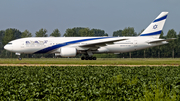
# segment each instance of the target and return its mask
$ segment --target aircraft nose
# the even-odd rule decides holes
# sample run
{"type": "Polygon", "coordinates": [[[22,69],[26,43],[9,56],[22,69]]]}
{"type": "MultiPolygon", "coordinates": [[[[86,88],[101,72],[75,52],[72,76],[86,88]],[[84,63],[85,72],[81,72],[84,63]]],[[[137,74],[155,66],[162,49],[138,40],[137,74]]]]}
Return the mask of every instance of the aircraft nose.
{"type": "Polygon", "coordinates": [[[4,48],[5,49],[7,50],[7,45],[5,45],[4,48]]]}
{"type": "Polygon", "coordinates": [[[9,51],[12,51],[13,48],[11,47],[13,46],[5,45],[4,48],[5,49],[9,51]]]}

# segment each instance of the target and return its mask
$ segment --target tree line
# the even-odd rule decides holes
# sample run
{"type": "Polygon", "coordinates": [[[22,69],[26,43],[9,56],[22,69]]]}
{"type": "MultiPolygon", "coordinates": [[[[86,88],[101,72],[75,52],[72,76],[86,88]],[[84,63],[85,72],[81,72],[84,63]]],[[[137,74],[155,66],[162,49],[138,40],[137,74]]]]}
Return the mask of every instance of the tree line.
{"type": "MultiPolygon", "coordinates": [[[[178,35],[174,29],[170,29],[165,36],[162,30],[160,37],[161,38],[165,39],[172,38],[176,38],[178,39],[169,42],[169,44],[154,47],[132,52],[117,54],[96,54],[95,53],[96,57],[107,58],[179,58],[180,56],[180,31],[178,35]]],[[[32,37],[32,33],[31,33],[27,30],[26,30],[22,32],[17,29],[13,28],[9,28],[5,30],[0,30],[0,58],[15,58],[16,56],[10,52],[6,51],[3,47],[10,41],[16,39],[28,37],[32,37]]],[[[64,37],[78,37],[97,36],[108,36],[108,35],[104,30],[98,29],[92,29],[80,27],[76,27],[72,28],[68,28],[62,36],[64,37]]],[[[143,30],[139,33],[136,33],[133,27],[128,27],[121,30],[122,29],[113,32],[113,36],[115,37],[130,36],[136,36],[140,35],[143,30]]],[[[35,37],[48,37],[47,30],[42,28],[43,29],[41,29],[35,33],[35,37]]],[[[52,54],[43,54],[45,55],[39,54],[40,55],[36,54],[35,55],[29,54],[30,55],[23,54],[22,57],[46,57],[50,58],[55,56],[52,54]]],[[[56,29],[48,36],[59,37],[61,36],[61,35],[60,31],[57,29],[56,29]]],[[[76,56],[79,57],[80,57],[80,55],[76,56]]]]}

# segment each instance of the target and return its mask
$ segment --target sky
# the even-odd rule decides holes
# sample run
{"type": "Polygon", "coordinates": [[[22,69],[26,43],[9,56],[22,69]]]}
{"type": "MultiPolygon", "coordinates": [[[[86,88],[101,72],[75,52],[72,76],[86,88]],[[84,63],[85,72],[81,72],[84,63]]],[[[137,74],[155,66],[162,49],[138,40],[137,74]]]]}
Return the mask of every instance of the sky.
{"type": "Polygon", "coordinates": [[[139,33],[144,29],[163,11],[169,12],[165,25],[163,30],[165,35],[167,34],[168,30],[173,29],[179,34],[180,30],[180,0],[0,0],[0,30],[5,30],[8,28],[16,28],[22,32],[27,29],[34,35],[36,31],[38,31],[42,28],[47,29],[47,34],[50,35],[54,29],[58,28],[62,36],[68,28],[80,27],[84,27],[92,29],[92,28],[104,30],[110,36],[112,36],[113,32],[121,29],[122,30],[127,27],[134,27],[135,31],[139,33]]]}

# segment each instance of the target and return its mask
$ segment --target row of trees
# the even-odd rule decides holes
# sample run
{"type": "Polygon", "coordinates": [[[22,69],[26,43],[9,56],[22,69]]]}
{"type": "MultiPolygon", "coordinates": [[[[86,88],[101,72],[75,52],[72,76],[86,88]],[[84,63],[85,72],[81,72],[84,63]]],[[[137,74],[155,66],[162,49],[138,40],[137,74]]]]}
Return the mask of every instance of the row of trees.
{"type": "Polygon", "coordinates": [[[78,27],[76,27],[71,29],[69,28],[67,29],[64,35],[64,36],[69,37],[77,37],[77,36],[81,37],[92,36],[108,36],[107,32],[106,34],[104,30],[97,29],[93,29],[78,27]]]}
{"type": "MultiPolygon", "coordinates": [[[[155,47],[137,51],[128,53],[118,54],[99,54],[95,56],[100,57],[106,58],[107,57],[112,58],[110,57],[119,58],[123,57],[142,58],[148,58],[155,57],[153,58],[162,57],[164,58],[169,57],[180,57],[180,33],[178,34],[173,30],[175,29],[172,29],[168,31],[168,32],[165,37],[163,32],[161,33],[160,38],[165,38],[163,39],[172,38],[178,38],[175,40],[170,42],[169,44],[155,47]]],[[[32,33],[31,33],[27,30],[26,30],[23,32],[22,32],[17,29],[9,28],[10,29],[2,30],[0,32],[0,58],[9,57],[17,57],[13,54],[3,49],[3,46],[9,42],[9,41],[20,38],[28,37],[32,37],[32,33]]],[[[68,28],[64,34],[63,36],[66,37],[75,37],[80,36],[78,37],[89,36],[108,36],[108,35],[104,30],[98,29],[92,29],[79,27],[75,27],[73,28],[68,28]]],[[[137,34],[134,29],[133,27],[127,27],[122,30],[118,30],[113,32],[113,36],[120,36],[118,37],[125,36],[138,36],[143,30],[139,33],[137,34]]],[[[42,28],[43,29],[41,29],[35,33],[35,37],[48,37],[47,30],[42,28]]],[[[61,35],[60,31],[57,29],[56,29],[48,36],[60,37],[61,35]]],[[[43,55],[23,55],[23,57],[40,57],[43,55]]],[[[46,54],[45,57],[53,57],[53,55],[51,54],[46,54]]]]}

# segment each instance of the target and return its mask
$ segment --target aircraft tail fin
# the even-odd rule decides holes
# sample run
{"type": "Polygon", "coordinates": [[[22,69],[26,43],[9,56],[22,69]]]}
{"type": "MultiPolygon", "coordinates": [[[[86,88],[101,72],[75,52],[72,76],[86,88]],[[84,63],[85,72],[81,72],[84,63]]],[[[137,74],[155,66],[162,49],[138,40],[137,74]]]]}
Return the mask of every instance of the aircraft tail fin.
{"type": "Polygon", "coordinates": [[[151,37],[155,38],[159,38],[160,35],[165,23],[168,13],[169,12],[161,12],[157,18],[139,35],[142,36],[151,37]]]}

